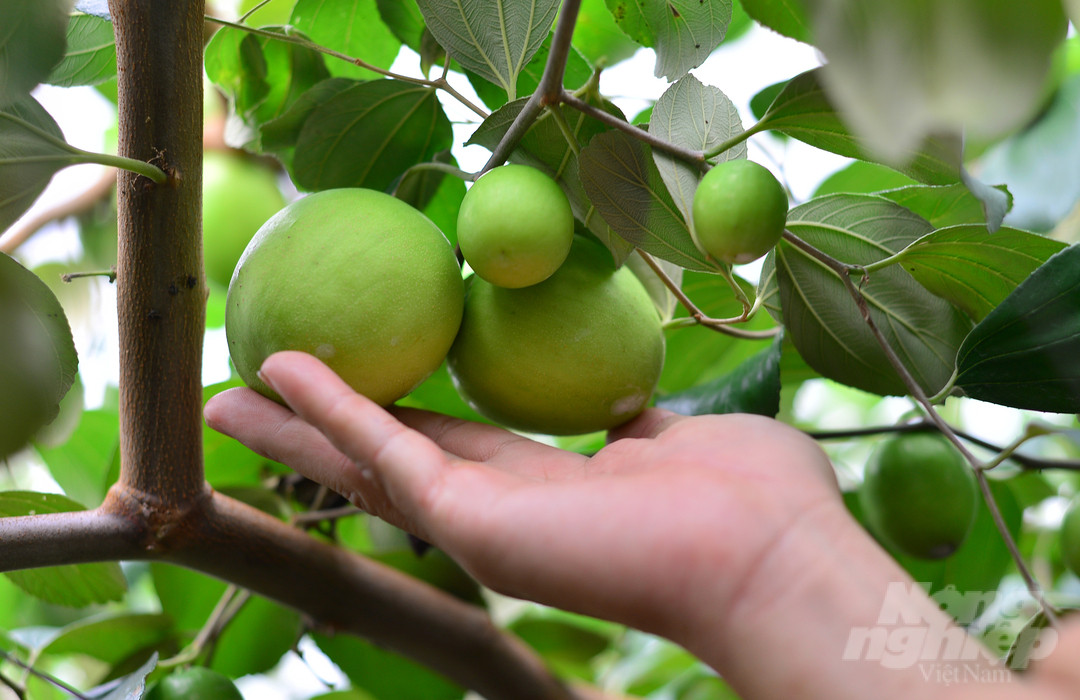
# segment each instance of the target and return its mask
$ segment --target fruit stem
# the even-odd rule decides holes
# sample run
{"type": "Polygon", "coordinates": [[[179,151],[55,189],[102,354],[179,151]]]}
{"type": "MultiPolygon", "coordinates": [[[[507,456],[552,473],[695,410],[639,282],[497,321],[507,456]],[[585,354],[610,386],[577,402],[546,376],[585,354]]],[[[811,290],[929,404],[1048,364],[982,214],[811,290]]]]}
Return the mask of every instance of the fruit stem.
{"type": "Polygon", "coordinates": [[[752,136],[764,130],[763,122],[759,121],[751,127],[720,143],[707,151],[704,152],[703,157],[706,160],[710,160],[732,148],[747,140],[752,136]]]}

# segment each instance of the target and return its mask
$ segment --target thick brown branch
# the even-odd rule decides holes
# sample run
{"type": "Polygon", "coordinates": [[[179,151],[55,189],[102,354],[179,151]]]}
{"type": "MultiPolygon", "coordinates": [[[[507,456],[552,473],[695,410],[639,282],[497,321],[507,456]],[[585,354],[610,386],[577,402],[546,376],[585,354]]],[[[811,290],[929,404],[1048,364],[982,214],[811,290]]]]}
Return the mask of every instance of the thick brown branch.
{"type": "Polygon", "coordinates": [[[117,514],[100,511],[78,511],[71,512],[0,518],[0,571],[10,571],[44,566],[137,558],[143,531],[142,524],[117,514]]]}
{"type": "Polygon", "coordinates": [[[120,348],[121,484],[169,507],[180,506],[202,493],[201,359],[207,289],[204,279],[201,251],[202,64],[203,5],[202,1],[110,0],[119,69],[120,155],[155,163],[169,174],[169,182],[161,186],[125,170],[118,177],[119,239],[117,278],[120,348]]]}
{"type": "Polygon", "coordinates": [[[536,655],[515,638],[496,629],[486,612],[406,575],[338,547],[322,543],[303,532],[250,507],[215,493],[205,510],[194,513],[159,542],[164,549],[163,559],[224,578],[308,614],[316,625],[334,631],[359,635],[422,663],[491,700],[569,700],[573,695],[548,673],[536,655]]]}

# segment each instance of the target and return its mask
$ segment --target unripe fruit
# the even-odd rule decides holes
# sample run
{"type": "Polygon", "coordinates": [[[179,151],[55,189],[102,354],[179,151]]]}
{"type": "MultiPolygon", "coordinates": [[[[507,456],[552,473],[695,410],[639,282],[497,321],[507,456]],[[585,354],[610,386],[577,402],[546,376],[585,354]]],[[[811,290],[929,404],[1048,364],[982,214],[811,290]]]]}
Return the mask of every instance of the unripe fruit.
{"type": "Polygon", "coordinates": [[[733,264],[748,263],[767,254],[779,241],[785,228],[788,206],[787,196],[783,187],[765,167],[748,160],[738,159],[719,163],[704,175],[695,193],[692,208],[694,234],[700,247],[714,259],[733,264]]]}
{"type": "Polygon", "coordinates": [[[448,368],[462,396],[481,414],[505,426],[530,432],[560,435],[577,434],[609,429],[634,417],[647,405],[662,370],[665,344],[660,319],[646,290],[628,267],[615,271],[608,253],[597,243],[577,237],[566,261],[555,274],[540,284],[520,289],[500,288],[474,276],[469,283],[462,327],[448,357],[448,368]]]}
{"type": "Polygon", "coordinates": [[[892,438],[879,445],[870,458],[859,493],[860,503],[871,531],[882,540],[904,554],[925,559],[937,559],[949,556],[959,548],[972,528],[979,504],[979,497],[974,476],[965,459],[944,436],[934,433],[913,433],[892,438]]]}
{"type": "Polygon", "coordinates": [[[464,291],[461,273],[451,246],[438,228],[418,211],[390,195],[371,190],[351,188],[323,191],[292,202],[266,223],[247,247],[233,277],[227,297],[226,328],[231,357],[239,375],[251,387],[276,401],[281,399],[255,375],[266,357],[281,350],[301,350],[321,359],[358,392],[385,406],[411,391],[439,367],[455,337],[461,319],[464,291]]]}
{"type": "Polygon", "coordinates": [[[1060,542],[1063,560],[1066,567],[1076,575],[1080,577],[1080,497],[1075,497],[1065,514],[1060,533],[1060,542]]]}
{"type": "Polygon", "coordinates": [[[224,288],[228,286],[235,267],[246,246],[259,228],[285,205],[285,200],[279,189],[273,172],[241,157],[217,151],[208,151],[204,156],[203,187],[203,237],[204,265],[208,279],[224,288]]]}
{"type": "Polygon", "coordinates": [[[229,677],[205,667],[192,667],[169,674],[152,687],[145,696],[146,700],[243,700],[241,693],[229,677]]]}
{"type": "Polygon", "coordinates": [[[495,285],[510,288],[526,287],[547,279],[565,260],[573,240],[574,218],[567,198],[555,181],[537,169],[522,165],[505,165],[486,172],[466,193],[459,211],[457,228],[458,242],[464,258],[479,277],[495,285]]]}
{"type": "Polygon", "coordinates": [[[57,417],[60,403],[75,378],[77,359],[70,329],[62,306],[44,282],[9,256],[0,254],[0,343],[0,460],[5,459],[28,444],[38,431],[57,417]]]}

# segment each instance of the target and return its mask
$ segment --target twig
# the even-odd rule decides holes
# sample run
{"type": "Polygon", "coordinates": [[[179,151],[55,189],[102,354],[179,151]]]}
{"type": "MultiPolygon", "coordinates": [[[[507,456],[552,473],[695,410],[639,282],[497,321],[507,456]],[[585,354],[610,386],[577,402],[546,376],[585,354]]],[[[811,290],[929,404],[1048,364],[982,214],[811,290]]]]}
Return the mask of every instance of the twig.
{"type": "Polygon", "coordinates": [[[563,91],[560,101],[577,110],[593,118],[617,129],[643,142],[683,160],[703,167],[706,161],[702,152],[685,148],[669,142],[654,135],[596,107],[567,91],[563,91]]]}
{"type": "Polygon", "coordinates": [[[504,163],[544,108],[549,105],[557,106],[564,96],[563,85],[565,71],[572,35],[582,0],[563,0],[547,61],[537,88],[529,98],[493,151],[490,157],[482,169],[481,174],[504,163]]]}
{"type": "Polygon", "coordinates": [[[61,275],[61,280],[66,283],[70,283],[73,279],[93,277],[107,277],[110,283],[116,282],[117,272],[115,268],[108,269],[110,270],[90,271],[66,273],[61,275]]]}
{"type": "Polygon", "coordinates": [[[55,677],[37,670],[31,665],[25,663],[13,655],[0,650],[0,654],[4,659],[34,676],[54,686],[80,700],[90,700],[84,695],[76,689],[55,677]]]}
{"type": "Polygon", "coordinates": [[[11,254],[37,232],[50,223],[86,212],[112,192],[116,184],[116,169],[109,167],[97,181],[81,194],[40,213],[22,224],[19,228],[9,230],[0,240],[0,252],[11,254]]]}
{"type": "Polygon", "coordinates": [[[916,401],[924,410],[937,429],[953,443],[972,467],[982,495],[995,524],[1032,596],[1038,603],[1051,623],[1056,625],[1058,621],[1055,611],[1043,595],[1041,587],[1032,575],[1009,530],[989,486],[985,471],[979,461],[967,448],[955,432],[937,412],[924,391],[892,348],[872,317],[864,296],[852,281],[850,272],[862,270],[859,266],[849,265],[834,258],[785,230],[784,239],[793,246],[825,265],[838,276],[855,302],[863,319],[888,360],[916,401]]]}
{"type": "Polygon", "coordinates": [[[8,677],[2,673],[0,673],[0,683],[9,688],[19,700],[25,700],[25,690],[8,677]]]}
{"type": "Polygon", "coordinates": [[[243,31],[254,35],[297,45],[344,61],[356,66],[393,79],[443,90],[482,118],[488,117],[488,112],[474,104],[446,81],[445,76],[432,80],[400,74],[374,65],[357,58],[313,42],[301,36],[286,33],[269,31],[211,16],[204,16],[205,21],[243,31]]]}
{"type": "Polygon", "coordinates": [[[754,331],[732,328],[729,324],[748,320],[744,317],[733,319],[715,319],[711,318],[698,308],[694,303],[670,277],[650,254],[640,249],[635,250],[687,311],[695,323],[733,337],[750,340],[761,340],[774,337],[780,329],[772,329],[760,331],[754,331]]]}

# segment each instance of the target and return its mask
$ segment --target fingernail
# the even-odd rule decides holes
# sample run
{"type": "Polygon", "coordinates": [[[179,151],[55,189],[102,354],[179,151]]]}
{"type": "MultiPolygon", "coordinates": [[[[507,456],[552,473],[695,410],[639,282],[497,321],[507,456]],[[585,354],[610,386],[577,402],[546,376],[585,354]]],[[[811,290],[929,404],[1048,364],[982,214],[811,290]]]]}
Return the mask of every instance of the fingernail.
{"type": "Polygon", "coordinates": [[[264,372],[260,368],[256,373],[257,378],[265,384],[272,390],[276,393],[278,390],[274,384],[264,372]]]}

